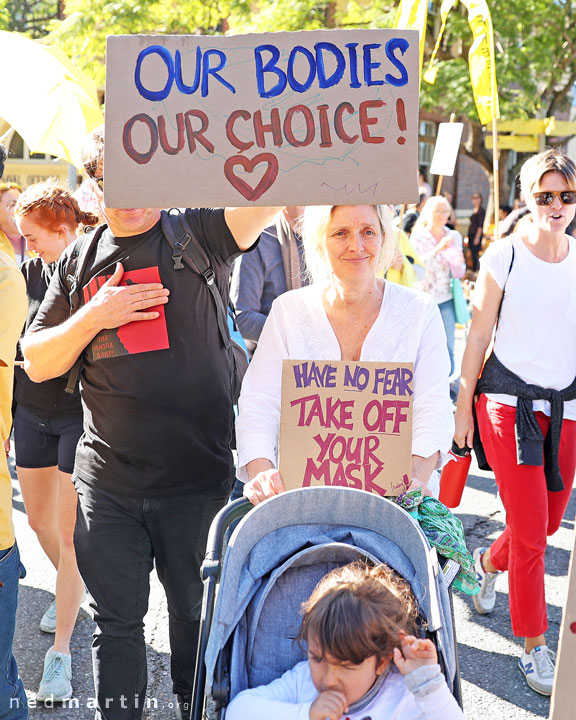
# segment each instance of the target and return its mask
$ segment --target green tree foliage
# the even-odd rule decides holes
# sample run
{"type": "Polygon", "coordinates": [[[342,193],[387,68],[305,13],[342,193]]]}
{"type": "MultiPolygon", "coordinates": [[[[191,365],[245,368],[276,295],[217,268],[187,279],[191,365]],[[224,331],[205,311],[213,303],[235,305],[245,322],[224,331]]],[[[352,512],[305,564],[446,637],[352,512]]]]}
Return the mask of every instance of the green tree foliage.
{"type": "Polygon", "coordinates": [[[31,37],[36,38],[46,35],[48,26],[51,21],[62,17],[62,2],[58,0],[0,0],[0,29],[25,33],[31,37]]]}
{"type": "MultiPolygon", "coordinates": [[[[571,0],[489,0],[496,42],[496,63],[501,119],[545,118],[567,110],[576,80],[576,4],[571,0]]],[[[425,108],[440,107],[447,113],[454,112],[459,119],[466,118],[470,121],[470,131],[465,147],[468,154],[481,164],[490,178],[492,173],[492,153],[484,147],[484,134],[475,109],[470,82],[467,58],[472,39],[464,6],[457,7],[450,15],[441,49],[438,76],[434,85],[422,84],[421,106],[425,108]]],[[[508,169],[508,151],[502,151],[500,161],[500,189],[506,195],[514,178],[517,168],[508,169]]],[[[432,45],[428,42],[428,53],[432,45]]]]}
{"type": "Polygon", "coordinates": [[[249,15],[249,8],[246,0],[67,0],[66,5],[66,19],[52,23],[50,39],[65,51],[79,67],[89,73],[100,85],[104,86],[106,36],[128,34],[211,34],[227,32],[229,28],[228,18],[233,14],[239,18],[249,15]]]}

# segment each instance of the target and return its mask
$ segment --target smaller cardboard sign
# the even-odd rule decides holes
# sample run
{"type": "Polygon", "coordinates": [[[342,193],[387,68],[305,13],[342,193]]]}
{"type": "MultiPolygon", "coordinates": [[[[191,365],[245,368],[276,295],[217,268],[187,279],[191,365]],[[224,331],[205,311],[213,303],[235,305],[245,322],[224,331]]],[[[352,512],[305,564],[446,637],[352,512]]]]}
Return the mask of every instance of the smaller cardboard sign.
{"type": "Polygon", "coordinates": [[[398,363],[291,360],[283,360],[281,415],[279,450],[279,469],[287,489],[321,485],[332,485],[361,489],[384,496],[397,496],[409,487],[411,474],[413,363],[398,363]]]}
{"type": "Polygon", "coordinates": [[[446,176],[453,176],[456,164],[463,128],[463,123],[441,123],[438,127],[438,133],[433,157],[430,169],[431,174],[446,176]]]}
{"type": "Polygon", "coordinates": [[[564,611],[560,634],[554,686],[551,702],[550,720],[574,720],[576,704],[576,685],[574,681],[574,670],[576,663],[576,533],[570,564],[567,600],[564,611]]]}

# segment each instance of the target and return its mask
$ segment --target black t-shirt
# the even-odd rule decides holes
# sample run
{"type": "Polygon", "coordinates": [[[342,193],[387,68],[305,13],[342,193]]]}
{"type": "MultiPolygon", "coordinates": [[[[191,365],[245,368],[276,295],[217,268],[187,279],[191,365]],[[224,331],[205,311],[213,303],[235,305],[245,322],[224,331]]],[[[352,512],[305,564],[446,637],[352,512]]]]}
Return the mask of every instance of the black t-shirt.
{"type": "MultiPolygon", "coordinates": [[[[78,390],[72,394],[65,392],[68,379],[68,374],[40,383],[33,383],[21,367],[15,366],[15,384],[14,397],[16,402],[41,418],[53,418],[61,416],[82,415],[82,410],[78,390]]],[[[31,326],[45,295],[55,268],[55,263],[46,264],[39,258],[32,258],[24,262],[20,267],[26,281],[29,306],[24,332],[31,326]]]]}
{"type": "MultiPolygon", "coordinates": [[[[155,309],[160,311],[160,317],[151,321],[134,322],[117,329],[99,333],[84,351],[81,392],[85,415],[85,433],[78,446],[75,472],[84,482],[116,493],[138,497],[183,493],[232,481],[233,469],[230,441],[233,418],[230,362],[219,333],[214,301],[202,277],[185,266],[180,270],[174,270],[171,247],[162,234],[159,222],[146,233],[130,237],[114,237],[109,229],[104,231],[83,277],[83,302],[87,302],[113,272],[117,262],[121,262],[125,272],[121,283],[162,282],[170,291],[168,303],[155,309]]],[[[239,249],[225,221],[223,208],[186,210],[188,221],[196,237],[210,257],[219,289],[227,297],[230,266],[239,249]]],[[[32,328],[36,330],[57,325],[68,317],[70,309],[66,276],[67,255],[60,259],[50,286],[32,328]]]]}
{"type": "Polygon", "coordinates": [[[480,240],[482,239],[483,235],[482,229],[484,224],[486,211],[483,207],[480,207],[478,211],[473,212],[470,218],[470,224],[468,230],[469,243],[472,244],[475,238],[478,229],[480,228],[481,231],[480,236],[480,240]]]}

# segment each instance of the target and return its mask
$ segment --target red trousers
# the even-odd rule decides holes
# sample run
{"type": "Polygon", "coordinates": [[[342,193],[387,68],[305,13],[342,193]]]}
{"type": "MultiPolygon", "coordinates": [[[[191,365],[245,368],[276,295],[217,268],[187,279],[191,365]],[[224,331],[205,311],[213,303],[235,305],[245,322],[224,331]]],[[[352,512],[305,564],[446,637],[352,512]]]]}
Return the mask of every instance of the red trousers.
{"type": "MultiPolygon", "coordinates": [[[[544,559],[548,536],[554,534],[559,527],[570,498],[576,469],[576,421],[564,419],[559,454],[559,467],[565,486],[562,492],[548,492],[543,466],[517,465],[515,429],[516,408],[493,401],[481,395],[476,409],[480,431],[487,459],[494,472],[506,514],[506,529],[490,548],[490,560],[497,569],[509,572],[509,604],[513,635],[532,638],[544,634],[548,627],[544,583],[545,570],[544,559]]],[[[536,415],[542,432],[546,434],[551,419],[539,411],[536,415]]]]}

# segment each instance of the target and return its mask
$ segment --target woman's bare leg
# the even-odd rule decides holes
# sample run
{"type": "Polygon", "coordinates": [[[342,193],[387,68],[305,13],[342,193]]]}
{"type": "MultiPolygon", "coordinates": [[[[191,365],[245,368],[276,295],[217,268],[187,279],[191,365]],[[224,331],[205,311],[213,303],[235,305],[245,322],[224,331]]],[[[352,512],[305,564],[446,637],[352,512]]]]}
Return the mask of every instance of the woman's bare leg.
{"type": "Polygon", "coordinates": [[[73,540],[73,536],[76,519],[76,510],[77,498],[76,491],[71,480],[71,475],[59,471],[60,481],[60,489],[58,505],[58,528],[60,553],[56,589],[56,631],[53,650],[70,654],[70,639],[74,628],[84,591],[84,587],[77,566],[73,540]]]}
{"type": "Polygon", "coordinates": [[[60,547],[58,532],[58,509],[60,489],[60,483],[59,472],[56,466],[44,468],[16,468],[19,482],[30,527],[34,530],[43,549],[55,568],[58,568],[60,547]]]}

